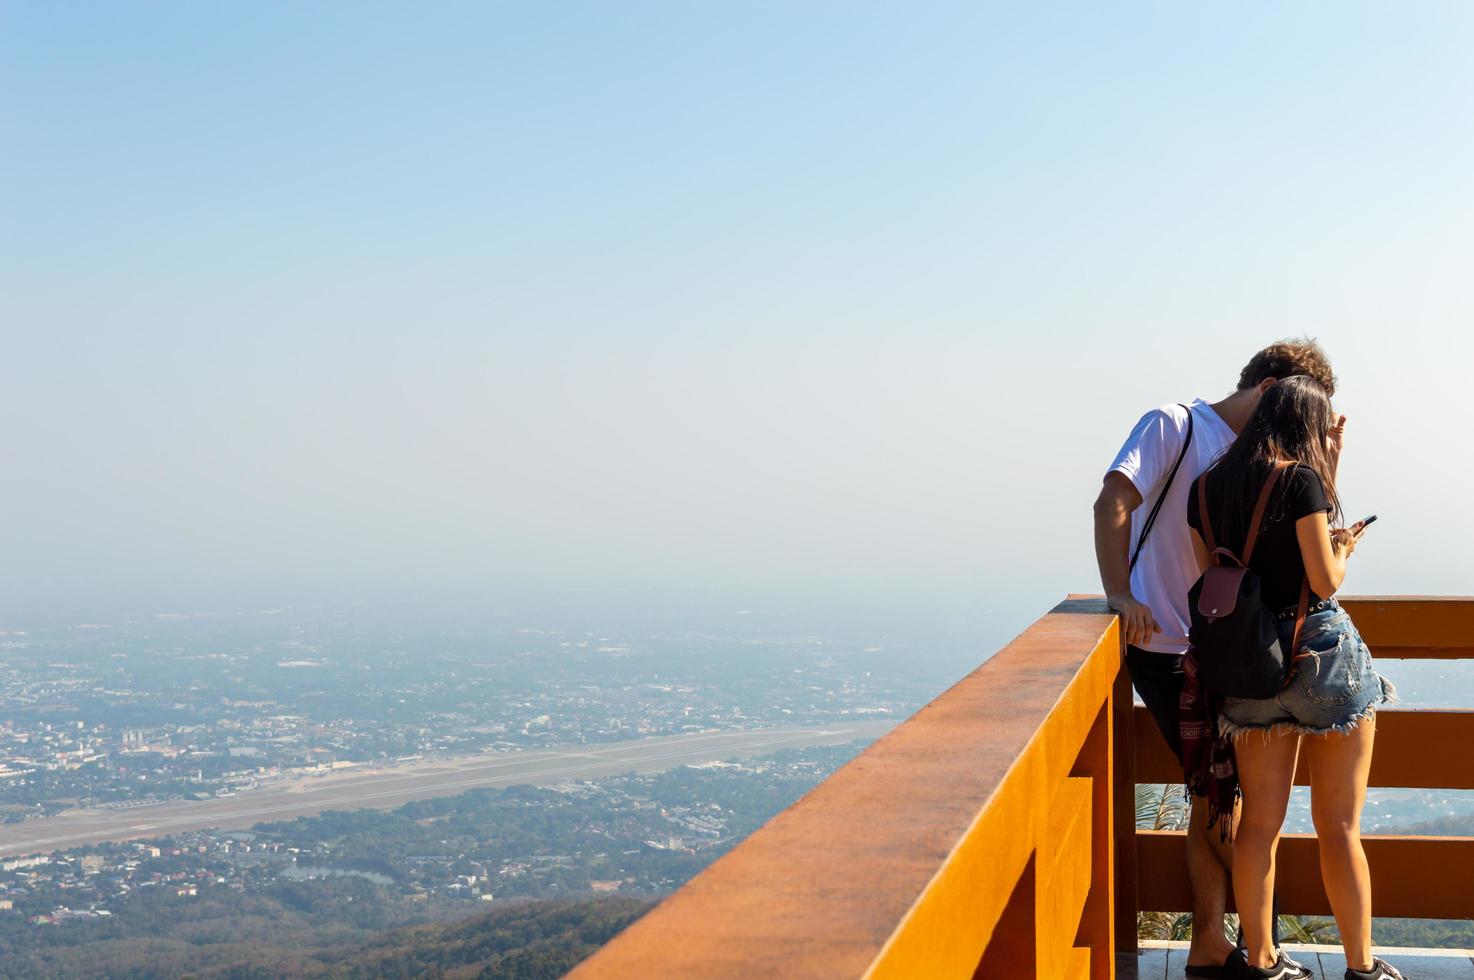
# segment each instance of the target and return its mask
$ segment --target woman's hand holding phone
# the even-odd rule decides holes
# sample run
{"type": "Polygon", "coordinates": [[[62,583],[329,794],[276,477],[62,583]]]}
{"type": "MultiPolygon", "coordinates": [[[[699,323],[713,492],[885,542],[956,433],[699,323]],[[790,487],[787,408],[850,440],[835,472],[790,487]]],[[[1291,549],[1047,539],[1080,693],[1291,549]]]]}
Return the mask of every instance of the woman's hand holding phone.
{"type": "Polygon", "coordinates": [[[1343,558],[1349,556],[1354,552],[1356,545],[1368,526],[1377,519],[1377,515],[1372,515],[1355,523],[1347,528],[1334,528],[1330,531],[1334,548],[1343,558]]]}

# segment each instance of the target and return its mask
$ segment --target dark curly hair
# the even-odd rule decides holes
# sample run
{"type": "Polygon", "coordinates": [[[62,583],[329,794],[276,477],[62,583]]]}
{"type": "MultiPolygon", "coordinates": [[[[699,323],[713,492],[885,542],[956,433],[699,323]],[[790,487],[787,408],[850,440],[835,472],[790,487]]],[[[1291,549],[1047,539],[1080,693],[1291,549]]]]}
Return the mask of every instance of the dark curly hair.
{"type": "Polygon", "coordinates": [[[1281,341],[1267,347],[1255,354],[1241,372],[1238,386],[1240,390],[1256,387],[1267,379],[1281,380],[1296,375],[1304,375],[1316,380],[1328,398],[1335,395],[1336,381],[1327,356],[1315,340],[1309,337],[1281,341]]]}

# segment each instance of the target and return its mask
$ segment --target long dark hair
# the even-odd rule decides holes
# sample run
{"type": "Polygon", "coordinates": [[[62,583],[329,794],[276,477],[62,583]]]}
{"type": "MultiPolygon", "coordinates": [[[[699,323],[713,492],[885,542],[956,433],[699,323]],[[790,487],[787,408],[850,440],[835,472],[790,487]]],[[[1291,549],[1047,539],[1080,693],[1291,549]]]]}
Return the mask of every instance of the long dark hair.
{"type": "MultiPolygon", "coordinates": [[[[1334,418],[1329,398],[1321,384],[1307,375],[1295,375],[1276,382],[1265,393],[1241,433],[1204,474],[1216,543],[1238,552],[1247,533],[1251,510],[1274,463],[1291,459],[1311,468],[1320,477],[1331,509],[1332,524],[1340,523],[1341,507],[1336,491],[1328,438],[1334,418]]],[[[1287,481],[1282,478],[1274,493],[1269,514],[1274,515],[1276,500],[1282,513],[1287,481]]]]}

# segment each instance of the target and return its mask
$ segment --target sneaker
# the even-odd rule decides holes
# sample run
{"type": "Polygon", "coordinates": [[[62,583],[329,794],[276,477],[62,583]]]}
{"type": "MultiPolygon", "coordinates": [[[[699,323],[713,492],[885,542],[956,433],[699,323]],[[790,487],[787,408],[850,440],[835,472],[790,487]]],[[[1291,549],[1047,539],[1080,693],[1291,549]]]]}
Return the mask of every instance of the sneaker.
{"type": "Polygon", "coordinates": [[[1359,971],[1348,968],[1345,972],[1345,980],[1405,980],[1400,972],[1380,958],[1374,958],[1371,970],[1367,971],[1359,971]]]}
{"type": "Polygon", "coordinates": [[[1284,951],[1280,948],[1275,965],[1268,968],[1260,968],[1252,966],[1245,959],[1240,976],[1251,980],[1315,980],[1315,974],[1297,962],[1289,958],[1284,951]]]}
{"type": "Polygon", "coordinates": [[[1292,967],[1303,972],[1307,975],[1313,977],[1314,973],[1303,965],[1289,956],[1283,949],[1278,946],[1278,940],[1276,939],[1275,947],[1279,949],[1279,954],[1281,959],[1292,967]]]}

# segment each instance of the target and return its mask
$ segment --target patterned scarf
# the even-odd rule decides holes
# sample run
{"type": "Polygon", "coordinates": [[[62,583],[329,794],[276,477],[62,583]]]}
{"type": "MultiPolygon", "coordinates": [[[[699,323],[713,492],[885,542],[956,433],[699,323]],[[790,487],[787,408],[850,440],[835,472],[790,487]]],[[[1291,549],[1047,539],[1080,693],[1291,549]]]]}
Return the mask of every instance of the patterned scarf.
{"type": "MultiPolygon", "coordinates": [[[[1203,690],[1199,684],[1193,651],[1189,649],[1183,660],[1185,680],[1179,704],[1179,731],[1182,748],[1182,759],[1188,791],[1193,795],[1204,797],[1208,805],[1207,827],[1211,829],[1220,817],[1231,814],[1241,793],[1236,770],[1236,759],[1232,742],[1219,728],[1218,717],[1223,698],[1203,690]]],[[[1231,817],[1220,824],[1220,840],[1231,841],[1231,817]]]]}

